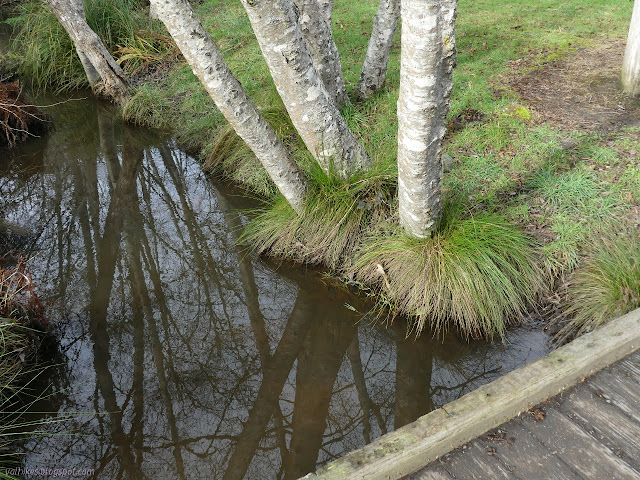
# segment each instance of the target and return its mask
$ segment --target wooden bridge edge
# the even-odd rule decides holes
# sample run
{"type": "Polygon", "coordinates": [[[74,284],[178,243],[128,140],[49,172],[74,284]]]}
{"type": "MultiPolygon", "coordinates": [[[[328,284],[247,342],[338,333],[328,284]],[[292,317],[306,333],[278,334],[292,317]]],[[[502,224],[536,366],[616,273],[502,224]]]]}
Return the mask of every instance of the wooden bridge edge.
{"type": "Polygon", "coordinates": [[[513,371],[490,383],[485,385],[397,430],[382,436],[363,448],[349,453],[302,478],[309,480],[395,480],[414,472],[452,450],[459,447],[536,405],[579,383],[587,377],[632,353],[640,347],[640,308],[623,316],[610,321],[599,329],[584,335],[530,364],[513,371]]]}

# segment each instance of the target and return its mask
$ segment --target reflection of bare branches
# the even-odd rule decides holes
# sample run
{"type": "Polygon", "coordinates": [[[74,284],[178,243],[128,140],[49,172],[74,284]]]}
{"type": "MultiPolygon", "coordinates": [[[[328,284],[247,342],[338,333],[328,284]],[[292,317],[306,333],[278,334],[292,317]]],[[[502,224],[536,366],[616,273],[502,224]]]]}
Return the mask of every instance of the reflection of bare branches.
{"type": "MultiPolygon", "coordinates": [[[[238,212],[232,209],[224,194],[216,190],[218,205],[223,214],[227,225],[235,244],[238,258],[239,271],[248,314],[263,368],[267,366],[271,360],[271,351],[262,313],[260,309],[258,289],[256,285],[251,258],[247,254],[240,246],[238,242],[243,226],[238,212]]],[[[274,412],[273,417],[276,424],[276,430],[283,466],[289,454],[287,447],[286,440],[283,415],[278,400],[273,405],[274,412]]]]}
{"type": "Polygon", "coordinates": [[[384,422],[379,407],[372,402],[366,387],[366,382],[362,365],[359,341],[357,333],[347,351],[351,366],[354,380],[360,403],[363,413],[363,435],[366,444],[370,443],[371,439],[371,429],[370,414],[373,410],[379,428],[383,434],[387,433],[386,426],[384,422]]]}
{"type": "Polygon", "coordinates": [[[430,394],[435,395],[447,391],[456,391],[457,393],[456,399],[477,387],[477,380],[488,379],[501,372],[502,368],[503,367],[499,366],[494,368],[485,370],[475,375],[469,376],[465,373],[465,380],[452,386],[439,385],[432,388],[430,394]]]}
{"type": "Polygon", "coordinates": [[[133,469],[134,464],[126,436],[122,427],[122,414],[117,403],[113,378],[109,370],[110,344],[106,322],[109,299],[114,277],[116,263],[119,252],[120,238],[123,226],[123,218],[122,211],[131,199],[131,195],[135,188],[136,172],[142,160],[141,156],[129,151],[130,155],[123,155],[124,159],[123,169],[114,190],[114,196],[110,204],[105,222],[104,233],[97,247],[98,259],[96,281],[94,288],[91,292],[91,301],[90,314],[91,324],[90,331],[94,344],[94,366],[98,383],[106,409],[109,413],[111,437],[118,450],[121,468],[125,469],[129,478],[133,479],[138,476],[133,469]]]}
{"type": "Polygon", "coordinates": [[[244,477],[273,412],[273,407],[278,398],[295,360],[299,353],[304,339],[313,317],[314,306],[308,303],[306,296],[299,294],[288,322],[277,348],[269,362],[263,369],[263,379],[259,390],[232,455],[224,475],[225,480],[234,479],[240,479],[244,477]]]}
{"type": "MultiPolygon", "coordinates": [[[[318,454],[323,442],[323,436],[326,426],[326,421],[335,381],[346,351],[355,336],[356,328],[351,325],[343,324],[338,328],[330,323],[336,319],[325,317],[315,321],[313,329],[305,341],[305,347],[298,360],[296,376],[296,389],[292,425],[292,433],[289,460],[285,470],[285,479],[296,479],[315,469],[318,454]]],[[[302,290],[299,295],[306,293],[302,290]]]]}

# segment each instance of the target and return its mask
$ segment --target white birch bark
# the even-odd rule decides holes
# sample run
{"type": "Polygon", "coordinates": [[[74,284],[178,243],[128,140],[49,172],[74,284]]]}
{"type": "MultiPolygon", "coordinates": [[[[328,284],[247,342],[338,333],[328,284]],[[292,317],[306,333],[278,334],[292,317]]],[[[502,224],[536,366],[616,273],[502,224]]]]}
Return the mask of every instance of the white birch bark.
{"type": "Polygon", "coordinates": [[[625,93],[634,96],[640,96],[640,0],[635,0],[625,52],[622,69],[622,82],[625,93]]]}
{"type": "Polygon", "coordinates": [[[108,97],[117,103],[122,104],[129,98],[130,92],[127,80],[123,71],[110,54],[97,34],[91,29],[87,23],[82,0],[46,0],[50,7],[70,37],[77,51],[91,87],[96,94],[108,97]]]}
{"type": "Polygon", "coordinates": [[[401,78],[398,105],[398,188],[400,223],[409,234],[419,238],[428,238],[436,230],[441,214],[442,143],[446,129],[446,117],[450,103],[449,97],[452,87],[452,71],[455,64],[455,30],[456,0],[402,0],[401,78]]]}
{"type": "Polygon", "coordinates": [[[218,108],[237,133],[248,145],[265,168],[279,190],[298,214],[302,211],[306,185],[303,175],[274,131],[245,93],[241,85],[233,75],[213,40],[205,30],[187,0],[152,0],[151,3],[159,19],[163,22],[195,74],[200,80],[218,108]]]}
{"type": "Polygon", "coordinates": [[[149,9],[149,18],[156,20],[159,20],[159,17],[155,10],[155,8],[153,2],[150,2],[149,9]]]}
{"type": "Polygon", "coordinates": [[[330,98],[322,80],[315,69],[294,12],[292,0],[242,0],[262,52],[269,68],[276,87],[294,125],[308,149],[326,172],[333,170],[343,178],[347,178],[353,171],[369,166],[370,160],[364,148],[360,145],[330,98]]]}
{"type": "Polygon", "coordinates": [[[335,105],[339,108],[343,106],[347,99],[346,87],[343,75],[339,52],[333,38],[331,20],[331,13],[333,6],[333,1],[309,0],[293,0],[298,10],[298,20],[314,65],[335,105]]]}
{"type": "Polygon", "coordinates": [[[373,21],[372,33],[369,42],[367,51],[360,78],[356,87],[355,92],[356,96],[362,99],[366,99],[372,94],[380,89],[386,77],[388,60],[400,13],[400,6],[401,0],[380,0],[379,7],[373,21]]]}

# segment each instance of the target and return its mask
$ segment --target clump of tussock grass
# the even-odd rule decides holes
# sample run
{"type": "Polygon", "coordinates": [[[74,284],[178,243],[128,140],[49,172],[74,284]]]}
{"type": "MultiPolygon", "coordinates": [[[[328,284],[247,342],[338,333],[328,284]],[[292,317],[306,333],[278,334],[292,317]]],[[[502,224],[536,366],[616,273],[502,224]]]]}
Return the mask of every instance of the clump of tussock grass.
{"type": "Polygon", "coordinates": [[[173,113],[173,107],[166,97],[157,94],[156,88],[151,85],[143,85],[136,89],[135,93],[123,108],[123,120],[139,125],[157,129],[168,130],[171,126],[170,119],[173,113]]]}
{"type": "Polygon", "coordinates": [[[595,329],[611,319],[640,307],[640,235],[637,231],[620,234],[604,234],[596,241],[582,266],[574,271],[567,285],[567,297],[562,314],[562,318],[572,318],[556,335],[554,339],[557,343],[563,343],[572,338],[595,329]]]}
{"type": "Polygon", "coordinates": [[[410,316],[409,331],[418,334],[426,327],[435,334],[456,330],[467,336],[491,338],[496,335],[502,336],[507,325],[526,314],[536,296],[545,286],[544,276],[538,265],[535,248],[530,238],[499,215],[490,214],[462,219],[456,212],[450,212],[443,220],[441,227],[432,238],[423,240],[408,236],[397,226],[388,225],[385,232],[376,231],[365,240],[347,274],[356,281],[373,286],[373,290],[394,313],[410,316]]]}
{"type": "MultiPolygon", "coordinates": [[[[18,61],[18,72],[21,77],[31,82],[32,87],[40,89],[51,87],[59,91],[89,86],[87,79],[72,42],[65,30],[44,0],[34,0],[21,3],[18,8],[17,15],[6,21],[18,30],[11,47],[18,61]]],[[[115,52],[115,58],[122,57],[122,65],[126,73],[133,74],[149,64],[166,61],[170,57],[175,57],[175,47],[167,39],[163,41],[164,34],[154,31],[161,29],[159,22],[152,22],[145,13],[143,2],[139,0],[86,0],[84,4],[87,23],[100,37],[109,51],[115,52]]]]}
{"type": "Polygon", "coordinates": [[[386,220],[391,216],[394,178],[389,165],[379,164],[371,171],[357,175],[345,182],[334,175],[327,175],[314,161],[300,162],[308,175],[311,190],[307,195],[303,213],[298,216],[281,195],[277,197],[271,206],[257,215],[250,223],[241,239],[252,246],[257,253],[288,259],[300,263],[324,265],[333,271],[352,261],[357,246],[370,225],[386,220]]]}

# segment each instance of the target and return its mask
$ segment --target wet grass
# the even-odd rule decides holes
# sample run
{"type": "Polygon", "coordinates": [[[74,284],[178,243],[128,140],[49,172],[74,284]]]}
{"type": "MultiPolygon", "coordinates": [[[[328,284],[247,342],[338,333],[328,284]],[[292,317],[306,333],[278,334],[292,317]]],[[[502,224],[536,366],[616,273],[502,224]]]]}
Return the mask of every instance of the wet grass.
{"type": "MultiPolygon", "coordinates": [[[[620,44],[626,36],[632,5],[628,0],[542,0],[534,4],[524,0],[460,0],[457,30],[458,58],[445,152],[453,158],[453,168],[444,175],[444,197],[460,211],[433,242],[412,242],[397,231],[394,180],[397,137],[396,107],[399,77],[399,35],[391,54],[387,80],[381,91],[365,102],[351,101],[343,110],[346,120],[374,160],[377,171],[343,184],[317,174],[284,112],[240,1],[207,0],[193,4],[233,71],[292,152],[311,181],[313,190],[303,217],[293,215],[251,153],[231,131],[188,66],[181,60],[167,65],[165,75],[153,75],[137,89],[132,101],[124,109],[125,117],[138,123],[174,132],[182,146],[199,152],[206,168],[269,200],[268,206],[257,215],[244,238],[260,251],[306,263],[323,264],[342,274],[356,264],[370,273],[363,279],[381,295],[387,295],[385,282],[371,269],[381,264],[388,277],[394,269],[396,294],[387,302],[399,311],[416,313],[412,326],[429,321],[423,305],[434,305],[433,300],[418,300],[407,290],[426,281],[431,285],[460,267],[487,277],[486,284],[461,296],[478,325],[465,325],[463,315],[450,306],[433,307],[433,321],[445,330],[444,311],[456,319],[453,324],[474,332],[502,331],[508,320],[525,309],[523,299],[516,301],[514,296],[537,278],[543,291],[548,282],[538,278],[540,268],[560,279],[590,262],[594,254],[589,247],[602,235],[598,226],[605,220],[613,231],[633,232],[640,226],[640,167],[635,160],[640,149],[639,130],[619,128],[607,131],[582,130],[544,122],[541,114],[512,83],[512,79],[541,75],[548,66],[570,58],[577,50],[607,43],[620,44]],[[471,247],[465,255],[436,253],[457,249],[460,233],[484,224],[481,249],[499,249],[498,232],[503,232],[505,241],[522,246],[523,256],[506,255],[501,261],[486,253],[477,258],[492,258],[490,264],[472,263],[471,247]],[[427,271],[439,257],[441,263],[457,261],[430,278],[427,271]],[[504,318],[489,328],[486,313],[502,312],[504,318]],[[408,268],[393,267],[402,257],[408,268]],[[470,112],[477,112],[476,121],[468,121],[470,112]],[[535,243],[539,257],[530,254],[535,243]],[[512,276],[520,270],[521,282],[512,276]],[[510,311],[505,300],[514,301],[510,311]],[[495,312],[487,305],[496,303],[495,312]]],[[[358,79],[378,1],[350,2],[336,0],[333,27],[348,87],[353,89],[358,79]]],[[[124,27],[104,33],[108,38],[129,39],[132,48],[153,51],[135,42],[134,32],[141,27],[163,35],[162,27],[141,18],[139,7],[124,22],[111,12],[106,19],[124,27]]],[[[46,51],[56,49],[67,36],[49,33],[25,38],[46,51]]],[[[74,70],[70,78],[78,78],[77,67],[60,61],[46,74],[59,79],[74,70]]],[[[50,57],[43,55],[31,63],[41,65],[50,57]]],[[[105,42],[115,51],[121,40],[105,42]]],[[[42,8],[39,0],[25,8],[42,8]]],[[[145,53],[140,52],[137,64],[144,63],[145,53]]],[[[433,298],[448,297],[436,289],[433,298]]],[[[18,23],[31,29],[24,16],[18,23]]],[[[65,80],[70,87],[78,84],[77,80],[65,80]]],[[[463,286],[447,286],[450,293],[463,286]]]]}

